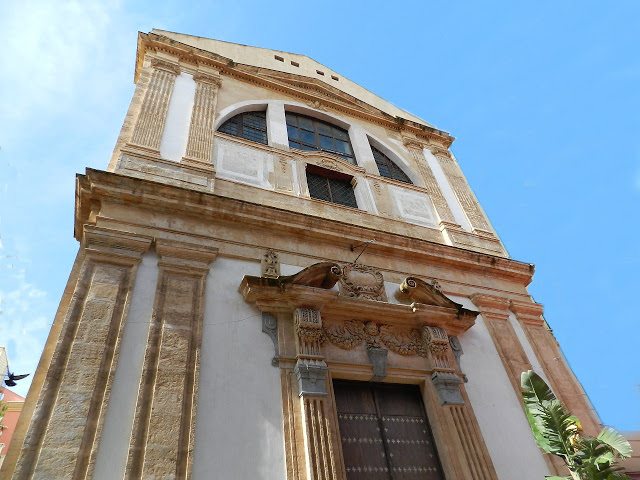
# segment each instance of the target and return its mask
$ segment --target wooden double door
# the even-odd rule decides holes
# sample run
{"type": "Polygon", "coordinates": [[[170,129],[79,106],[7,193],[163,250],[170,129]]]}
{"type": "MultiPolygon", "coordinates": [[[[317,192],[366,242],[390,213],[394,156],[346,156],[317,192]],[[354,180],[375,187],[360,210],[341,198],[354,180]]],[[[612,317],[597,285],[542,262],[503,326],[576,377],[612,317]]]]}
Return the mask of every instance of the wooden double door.
{"type": "Polygon", "coordinates": [[[425,411],[420,390],[416,385],[400,385],[345,381],[335,380],[334,388],[340,434],[347,478],[349,480],[443,480],[444,478],[425,411]]]}

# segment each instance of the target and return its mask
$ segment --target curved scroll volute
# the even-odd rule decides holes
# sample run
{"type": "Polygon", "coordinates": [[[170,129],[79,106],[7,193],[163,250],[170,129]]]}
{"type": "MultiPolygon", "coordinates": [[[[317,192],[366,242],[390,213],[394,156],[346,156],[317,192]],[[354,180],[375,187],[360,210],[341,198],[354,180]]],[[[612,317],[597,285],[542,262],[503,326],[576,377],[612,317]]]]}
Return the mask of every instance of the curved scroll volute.
{"type": "Polygon", "coordinates": [[[342,269],[338,264],[330,262],[322,262],[310,266],[293,275],[285,277],[279,277],[279,280],[282,285],[291,284],[327,289],[332,289],[342,275],[342,269]]]}

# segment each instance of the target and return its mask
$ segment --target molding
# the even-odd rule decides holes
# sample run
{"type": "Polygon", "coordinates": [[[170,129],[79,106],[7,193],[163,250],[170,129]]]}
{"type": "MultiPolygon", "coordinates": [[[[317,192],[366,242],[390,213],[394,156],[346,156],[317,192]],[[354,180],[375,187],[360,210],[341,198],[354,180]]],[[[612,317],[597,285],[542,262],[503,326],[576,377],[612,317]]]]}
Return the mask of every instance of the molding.
{"type": "Polygon", "coordinates": [[[427,141],[436,141],[448,147],[455,139],[446,132],[414,121],[391,115],[316,79],[294,74],[290,74],[248,65],[237,64],[233,60],[214,53],[203,50],[157,34],[139,32],[134,80],[136,82],[141,74],[146,56],[163,52],[179,59],[180,64],[203,66],[219,70],[221,75],[231,76],[299,98],[305,103],[317,104],[354,116],[365,119],[395,131],[407,130],[427,141]]]}
{"type": "MultiPolygon", "coordinates": [[[[354,242],[373,238],[377,241],[368,248],[367,253],[392,258],[401,254],[403,260],[422,263],[431,261],[450,268],[505,280],[524,286],[530,283],[533,273],[533,265],[511,259],[463,249],[373,228],[349,224],[312,215],[201,192],[113,173],[87,169],[86,174],[77,176],[76,197],[76,238],[82,230],[82,226],[89,220],[92,202],[98,201],[124,205],[134,205],[138,208],[152,212],[165,212],[172,215],[196,218],[205,223],[215,225],[221,223],[236,222],[251,228],[279,234],[285,232],[293,238],[298,235],[347,248],[354,242]]],[[[140,228],[148,228],[140,224],[140,228]]]]}
{"type": "Polygon", "coordinates": [[[531,302],[526,302],[515,300],[510,300],[510,308],[520,322],[533,327],[543,327],[547,324],[542,316],[544,308],[542,304],[531,302]]]}

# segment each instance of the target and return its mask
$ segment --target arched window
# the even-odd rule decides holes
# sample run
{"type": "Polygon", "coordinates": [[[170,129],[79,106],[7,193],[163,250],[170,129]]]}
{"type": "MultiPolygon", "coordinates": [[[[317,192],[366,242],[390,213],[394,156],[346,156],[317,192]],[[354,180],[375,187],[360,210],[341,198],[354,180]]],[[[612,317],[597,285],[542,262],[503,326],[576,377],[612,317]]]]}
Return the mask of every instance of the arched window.
{"type": "Polygon", "coordinates": [[[413,183],[405,173],[390,159],[383,153],[371,145],[372,150],[380,175],[389,178],[411,184],[413,183]]]}
{"type": "Polygon", "coordinates": [[[268,144],[267,135],[266,116],[266,112],[262,111],[241,113],[226,121],[217,131],[264,144],[268,144]]]}
{"type": "Polygon", "coordinates": [[[356,164],[355,159],[347,131],[341,128],[313,118],[293,113],[287,112],[286,116],[289,144],[291,148],[306,150],[316,150],[323,151],[340,156],[350,162],[356,164]]]}

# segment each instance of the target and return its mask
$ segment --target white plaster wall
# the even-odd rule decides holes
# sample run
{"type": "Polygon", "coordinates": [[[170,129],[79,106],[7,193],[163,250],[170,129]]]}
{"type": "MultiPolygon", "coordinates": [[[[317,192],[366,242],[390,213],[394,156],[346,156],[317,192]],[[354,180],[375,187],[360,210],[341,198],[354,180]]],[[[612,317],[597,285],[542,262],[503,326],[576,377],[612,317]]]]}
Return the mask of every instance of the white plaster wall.
{"type": "Polygon", "coordinates": [[[213,264],[207,279],[199,389],[193,472],[192,480],[215,479],[258,479],[281,480],[285,478],[283,427],[279,369],[271,365],[274,349],[271,339],[261,331],[261,313],[254,307],[244,302],[237,289],[244,275],[260,275],[260,263],[219,257],[213,264]]]}
{"type": "MultiPolygon", "coordinates": [[[[539,480],[550,474],[541,453],[536,444],[523,410],[520,405],[521,401],[512,387],[488,330],[481,315],[479,315],[474,326],[459,337],[464,352],[461,358],[461,366],[469,381],[466,385],[467,392],[498,476],[502,480],[539,480]]],[[[451,299],[472,310],[478,310],[468,298],[451,296],[451,299]]]]}
{"type": "Polygon", "coordinates": [[[123,333],[122,342],[101,438],[99,444],[93,476],[93,480],[108,480],[124,477],[129,445],[132,429],[149,328],[153,307],[158,276],[157,255],[151,252],[144,255],[135,278],[131,301],[123,333]]]}
{"type": "Polygon", "coordinates": [[[465,230],[471,232],[472,228],[470,223],[460,204],[437,159],[431,152],[430,149],[423,149],[424,156],[428,164],[431,169],[443,195],[457,223],[465,230]]]}
{"type": "Polygon", "coordinates": [[[194,100],[196,85],[191,74],[182,73],[176,77],[173,93],[170,99],[165,126],[160,145],[160,153],[162,158],[179,162],[184,157],[186,150],[191,116],[194,100]]]}

